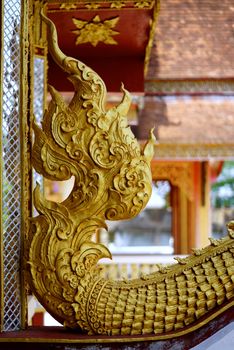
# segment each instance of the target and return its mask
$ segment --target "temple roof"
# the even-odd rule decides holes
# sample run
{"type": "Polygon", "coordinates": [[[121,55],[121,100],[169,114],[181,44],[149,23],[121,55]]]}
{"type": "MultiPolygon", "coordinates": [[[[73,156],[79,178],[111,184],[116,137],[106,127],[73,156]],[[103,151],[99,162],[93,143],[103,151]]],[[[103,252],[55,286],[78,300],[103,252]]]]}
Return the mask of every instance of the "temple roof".
{"type": "Polygon", "coordinates": [[[160,79],[190,79],[213,78],[234,78],[234,38],[233,34],[234,26],[234,0],[164,0],[161,3],[151,56],[148,72],[145,80],[160,79]]]}
{"type": "Polygon", "coordinates": [[[148,128],[155,126],[156,130],[155,134],[159,142],[184,143],[225,143],[233,144],[234,138],[234,97],[220,96],[190,96],[176,96],[146,97],[144,107],[139,121],[140,125],[139,131],[141,139],[147,139],[148,128]],[[144,122],[147,117],[147,123],[144,122]]]}

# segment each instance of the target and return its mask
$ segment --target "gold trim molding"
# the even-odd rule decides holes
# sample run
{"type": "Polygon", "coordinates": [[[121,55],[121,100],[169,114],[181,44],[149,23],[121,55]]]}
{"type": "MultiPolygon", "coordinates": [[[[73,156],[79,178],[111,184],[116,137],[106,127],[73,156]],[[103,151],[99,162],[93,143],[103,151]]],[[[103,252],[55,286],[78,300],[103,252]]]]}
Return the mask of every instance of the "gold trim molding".
{"type": "MultiPolygon", "coordinates": [[[[156,28],[159,14],[160,10],[160,0],[155,0],[154,7],[153,18],[151,22],[151,26],[148,43],[146,49],[145,53],[144,68],[144,76],[146,77],[147,75],[149,63],[150,61],[150,57],[152,49],[155,36],[156,28]]],[[[147,91],[146,89],[145,91],[147,91]]]]}
{"type": "Polygon", "coordinates": [[[41,57],[45,57],[47,54],[47,41],[46,26],[44,22],[42,21],[41,16],[40,14],[42,10],[46,13],[46,6],[47,6],[45,2],[41,0],[36,0],[32,2],[32,15],[30,18],[30,26],[32,43],[34,48],[34,54],[41,57]]]}
{"type": "Polygon", "coordinates": [[[151,130],[149,141],[141,148],[128,126],[126,117],[131,101],[130,93],[122,86],[123,98],[119,105],[106,111],[104,104],[106,96],[106,88],[100,77],[82,62],[66,56],[62,53],[57,44],[57,36],[55,27],[49,19],[43,16],[49,28],[49,48],[54,61],[67,73],[74,86],[74,96],[68,106],[55,88],[49,87],[52,99],[44,115],[42,129],[34,123],[35,140],[32,155],[33,165],[37,172],[52,180],[67,180],[73,175],[75,179],[74,186],[69,196],[61,203],[45,200],[38,185],[34,191],[35,205],[39,215],[31,220],[31,230],[28,238],[29,250],[27,255],[28,267],[28,280],[32,290],[40,302],[56,319],[67,327],[93,335],[107,335],[115,338],[139,335],[138,341],[148,339],[166,339],[187,333],[205,324],[222,310],[233,306],[234,290],[234,223],[229,223],[228,236],[220,240],[211,239],[208,248],[194,250],[192,255],[183,259],[177,259],[177,263],[170,266],[160,266],[157,272],[131,280],[110,280],[101,277],[98,262],[102,257],[111,258],[111,252],[102,244],[93,242],[91,238],[96,230],[106,226],[105,221],[131,218],[135,216],[143,209],[150,197],[152,179],[150,165],[154,150],[155,139],[151,130]]]}
{"type": "Polygon", "coordinates": [[[152,9],[156,0],[98,0],[94,0],[90,1],[84,0],[60,0],[62,1],[56,0],[48,0],[48,4],[58,5],[54,8],[49,10],[49,12],[67,11],[82,10],[91,10],[95,11],[99,9],[117,10],[133,8],[141,10],[144,9],[152,9]]]}

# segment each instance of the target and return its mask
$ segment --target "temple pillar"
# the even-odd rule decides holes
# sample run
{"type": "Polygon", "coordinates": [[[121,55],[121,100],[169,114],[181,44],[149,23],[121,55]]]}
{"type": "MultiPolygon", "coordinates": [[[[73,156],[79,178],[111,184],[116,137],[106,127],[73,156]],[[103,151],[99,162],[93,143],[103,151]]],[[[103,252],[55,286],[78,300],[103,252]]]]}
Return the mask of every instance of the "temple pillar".
{"type": "Polygon", "coordinates": [[[194,190],[195,194],[196,208],[196,227],[195,238],[196,236],[195,245],[197,247],[201,247],[205,246],[209,243],[208,238],[210,235],[210,177],[209,173],[210,171],[209,162],[195,162],[195,180],[194,182],[195,186],[194,190]]]}

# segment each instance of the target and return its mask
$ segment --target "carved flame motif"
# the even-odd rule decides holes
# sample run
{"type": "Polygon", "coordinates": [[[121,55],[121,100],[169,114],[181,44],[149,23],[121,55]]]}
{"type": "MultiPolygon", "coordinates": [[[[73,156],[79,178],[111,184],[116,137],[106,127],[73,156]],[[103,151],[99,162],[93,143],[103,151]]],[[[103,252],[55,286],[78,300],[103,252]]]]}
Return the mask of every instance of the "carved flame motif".
{"type": "Polygon", "coordinates": [[[151,194],[151,180],[150,161],[153,155],[154,141],[153,133],[142,151],[127,124],[126,116],[130,103],[130,94],[122,86],[123,98],[120,104],[106,112],[104,108],[105,85],[98,75],[80,61],[65,56],[57,46],[57,36],[53,23],[43,16],[50,30],[49,41],[50,52],[59,66],[68,73],[75,90],[74,96],[68,106],[57,91],[50,86],[52,100],[44,116],[42,129],[34,123],[35,139],[32,158],[35,170],[50,180],[65,180],[75,176],[74,188],[68,198],[62,203],[49,202],[43,197],[38,185],[34,191],[35,205],[40,215],[32,219],[32,227],[29,237],[29,248],[30,283],[32,290],[45,308],[60,322],[69,327],[95,334],[119,335],[152,334],[156,337],[173,337],[181,332],[186,333],[205,315],[212,310],[213,317],[222,310],[233,303],[234,259],[233,226],[229,230],[229,237],[219,241],[212,240],[211,245],[203,250],[195,251],[191,257],[181,260],[170,267],[162,267],[159,272],[135,280],[125,281],[113,281],[100,278],[98,260],[104,257],[111,257],[109,250],[104,246],[91,241],[91,237],[97,228],[105,227],[105,220],[116,220],[130,218],[138,214],[146,204],[151,194]]]}

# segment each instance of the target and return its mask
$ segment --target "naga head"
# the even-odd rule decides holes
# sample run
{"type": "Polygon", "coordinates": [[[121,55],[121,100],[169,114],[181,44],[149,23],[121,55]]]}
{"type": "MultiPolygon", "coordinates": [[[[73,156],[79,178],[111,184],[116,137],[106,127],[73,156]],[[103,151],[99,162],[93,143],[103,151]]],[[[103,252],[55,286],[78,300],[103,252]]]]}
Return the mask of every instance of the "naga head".
{"type": "Polygon", "coordinates": [[[91,215],[98,217],[102,220],[113,220],[126,219],[136,216],[145,206],[151,196],[151,177],[150,162],[153,156],[155,139],[151,129],[150,138],[142,150],[128,125],[126,116],[131,103],[130,93],[122,85],[121,89],[123,93],[122,101],[116,106],[106,111],[104,105],[106,94],[105,84],[102,80],[94,71],[78,60],[68,57],[62,53],[57,44],[57,34],[54,24],[42,14],[44,20],[48,25],[49,31],[48,42],[50,52],[55,62],[69,75],[68,79],[74,84],[74,95],[70,103],[66,104],[62,97],[53,87],[48,87],[52,98],[43,119],[42,130],[34,123],[35,139],[33,151],[33,164],[36,170],[44,176],[52,180],[65,180],[74,175],[75,181],[73,191],[65,201],[68,208],[82,216],[91,215]]]}
{"type": "MultiPolygon", "coordinates": [[[[144,335],[136,340],[144,339],[147,334],[161,339],[180,335],[195,329],[200,321],[201,325],[211,320],[210,315],[218,316],[221,310],[232,305],[233,291],[233,243],[231,239],[211,240],[211,247],[195,251],[191,258],[177,259],[179,264],[168,267],[160,268],[159,272],[130,281],[113,281],[101,278],[100,269],[97,263],[103,257],[110,258],[111,254],[107,247],[97,242],[92,242],[91,238],[96,229],[104,227],[106,219],[113,220],[132,218],[143,209],[151,195],[151,176],[150,163],[153,153],[155,139],[151,130],[150,139],[142,150],[129,127],[126,117],[131,101],[130,95],[122,85],[123,98],[119,105],[105,112],[104,105],[106,92],[104,83],[96,73],[79,61],[65,56],[58,48],[55,28],[51,21],[44,16],[50,30],[49,41],[50,52],[58,65],[68,73],[76,92],[68,105],[53,87],[49,88],[52,99],[44,116],[41,128],[34,123],[35,139],[32,155],[34,168],[46,178],[54,180],[64,180],[75,177],[74,186],[68,198],[61,203],[57,203],[45,200],[37,187],[35,191],[35,205],[40,215],[32,219],[28,240],[27,258],[30,274],[29,283],[33,292],[41,303],[58,321],[71,328],[86,331],[90,334],[127,335],[144,335]],[[188,283],[192,281],[192,289],[188,283]]],[[[229,224],[229,235],[233,238],[233,224],[229,224]]]]}

